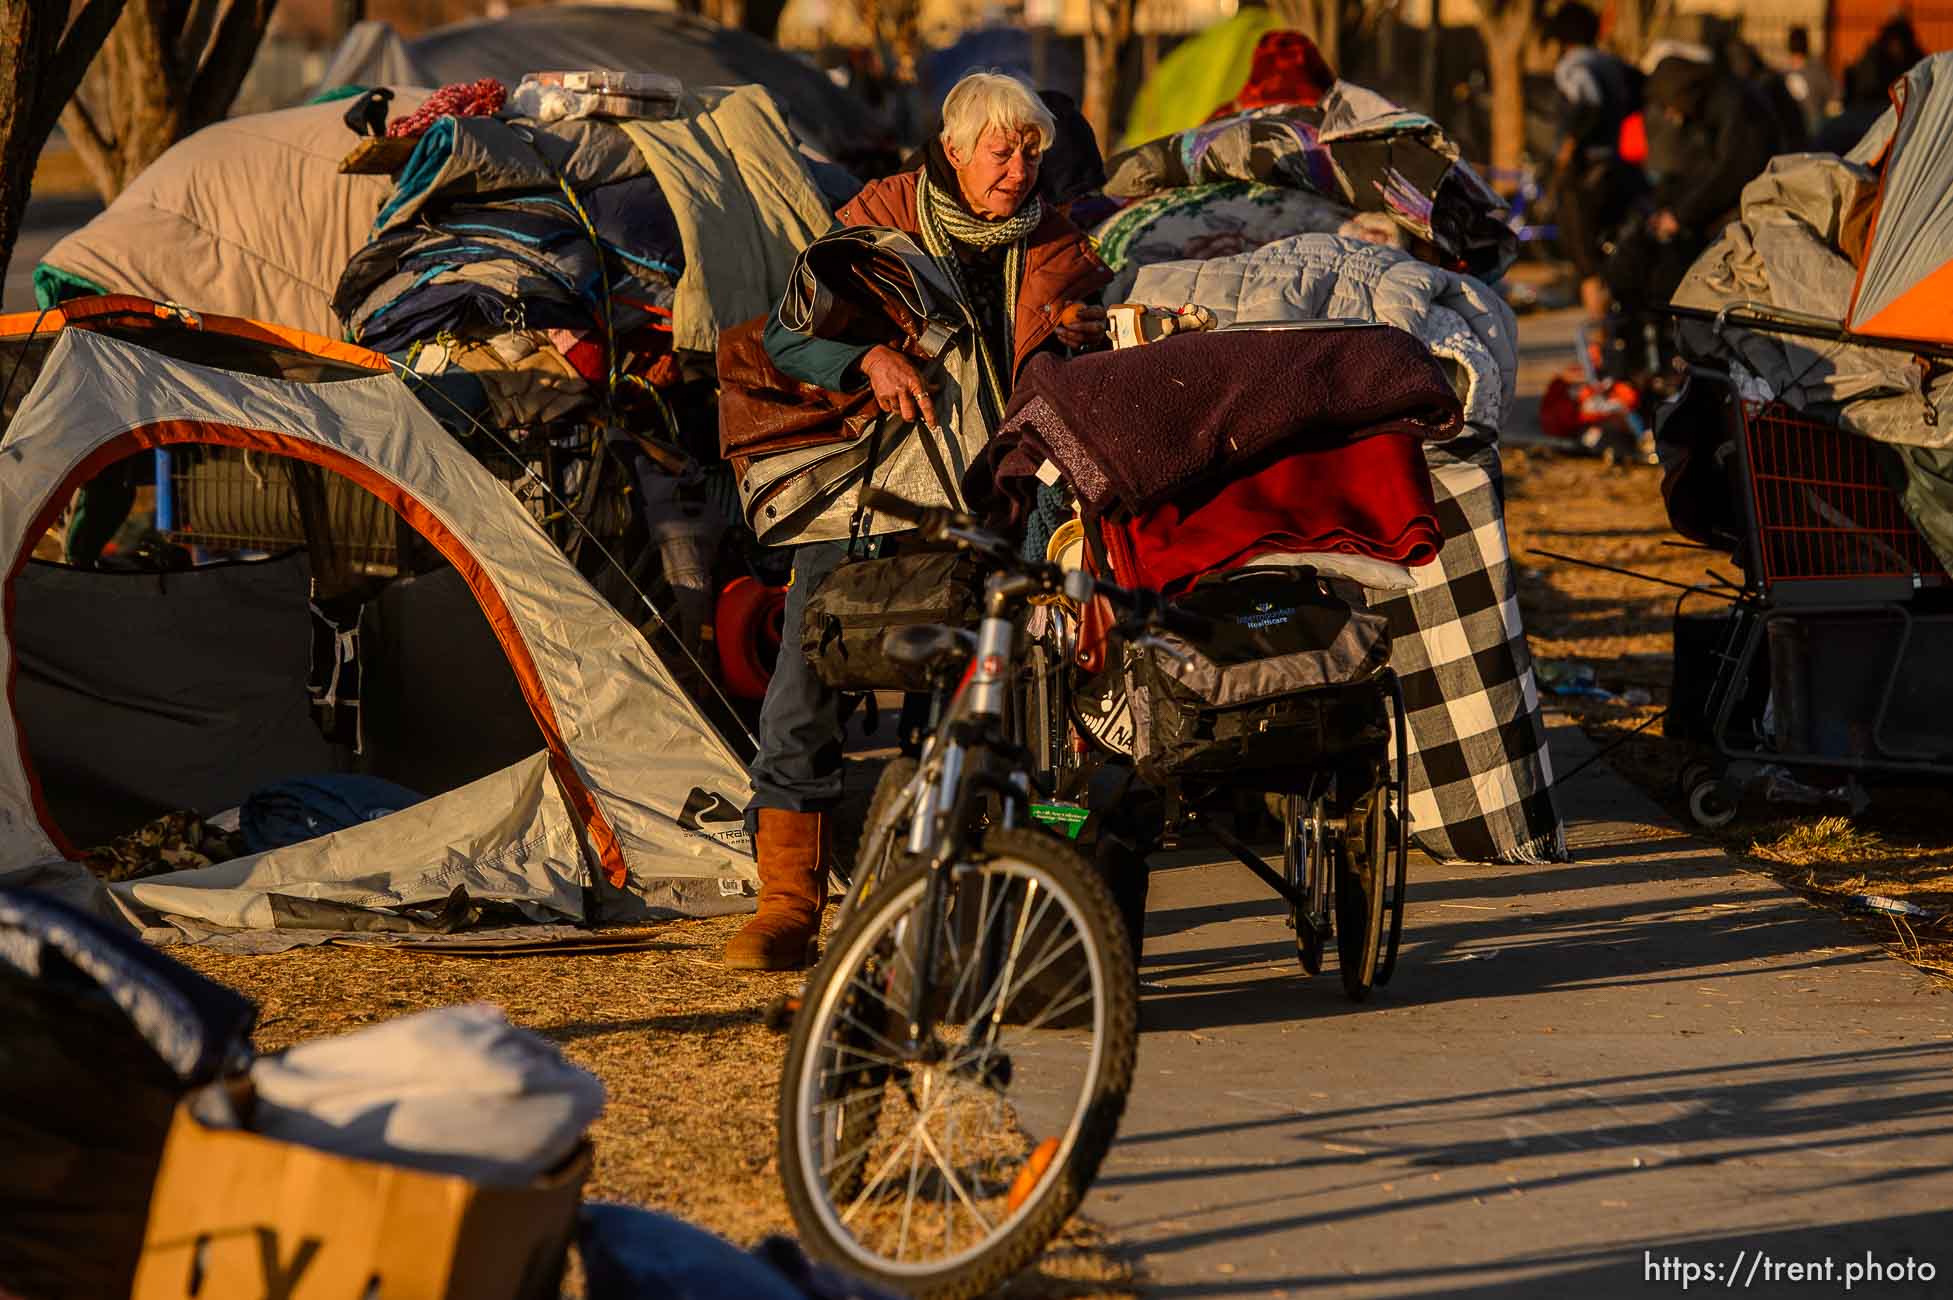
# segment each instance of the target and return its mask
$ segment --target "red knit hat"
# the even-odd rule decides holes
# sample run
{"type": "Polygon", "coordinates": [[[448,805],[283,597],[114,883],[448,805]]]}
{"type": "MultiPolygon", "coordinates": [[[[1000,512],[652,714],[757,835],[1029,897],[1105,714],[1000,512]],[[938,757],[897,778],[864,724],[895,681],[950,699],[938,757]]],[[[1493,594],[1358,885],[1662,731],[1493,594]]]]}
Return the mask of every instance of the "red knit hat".
{"type": "Polygon", "coordinates": [[[1297,30],[1275,30],[1264,33],[1256,45],[1247,82],[1234,100],[1215,110],[1208,120],[1229,116],[1255,108],[1278,104],[1318,105],[1337,79],[1312,38],[1297,30]]]}

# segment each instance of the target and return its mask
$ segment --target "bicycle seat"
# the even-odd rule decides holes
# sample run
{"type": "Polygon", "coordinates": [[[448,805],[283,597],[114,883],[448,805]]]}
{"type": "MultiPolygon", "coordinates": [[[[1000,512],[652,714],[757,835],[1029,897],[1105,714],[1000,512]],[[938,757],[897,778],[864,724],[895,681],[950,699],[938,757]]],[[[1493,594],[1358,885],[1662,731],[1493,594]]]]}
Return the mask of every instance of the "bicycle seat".
{"type": "Polygon", "coordinates": [[[883,638],[883,653],[890,662],[924,676],[958,672],[974,651],[976,638],[966,630],[935,624],[920,624],[891,628],[883,638]]]}

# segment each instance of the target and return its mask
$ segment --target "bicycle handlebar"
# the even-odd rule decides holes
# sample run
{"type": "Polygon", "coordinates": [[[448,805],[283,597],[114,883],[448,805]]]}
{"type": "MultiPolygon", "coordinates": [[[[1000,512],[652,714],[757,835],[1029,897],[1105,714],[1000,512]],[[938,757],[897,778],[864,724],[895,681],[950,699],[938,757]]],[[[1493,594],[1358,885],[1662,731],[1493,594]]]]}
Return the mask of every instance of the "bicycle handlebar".
{"type": "MultiPolygon", "coordinates": [[[[1066,571],[1062,583],[1066,595],[1082,606],[1095,595],[1103,597],[1121,614],[1121,622],[1135,631],[1169,631],[1185,637],[1202,638],[1214,627],[1209,619],[1171,605],[1156,592],[1143,589],[1128,589],[1094,578],[1080,570],[1066,571]]],[[[913,524],[930,541],[950,540],[988,556],[1002,565],[1016,567],[1016,553],[1004,539],[982,529],[972,516],[943,507],[922,506],[886,490],[863,485],[858,501],[862,508],[913,524]]],[[[1041,581],[1053,581],[1056,571],[1041,581]]]]}
{"type": "Polygon", "coordinates": [[[1128,589],[1094,578],[1078,569],[1066,573],[1065,593],[1081,605],[1095,595],[1103,598],[1122,616],[1121,621],[1139,630],[1161,630],[1192,638],[1203,638],[1213,630],[1212,620],[1169,604],[1159,593],[1144,589],[1128,589]]]}

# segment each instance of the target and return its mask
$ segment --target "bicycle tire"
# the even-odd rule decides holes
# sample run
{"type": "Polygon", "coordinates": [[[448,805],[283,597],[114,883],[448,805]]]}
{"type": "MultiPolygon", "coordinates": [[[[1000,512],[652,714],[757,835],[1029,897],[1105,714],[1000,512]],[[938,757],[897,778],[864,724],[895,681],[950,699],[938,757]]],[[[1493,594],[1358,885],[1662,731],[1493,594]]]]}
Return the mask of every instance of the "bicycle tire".
{"type": "Polygon", "coordinates": [[[880,774],[863,821],[860,836],[852,851],[848,879],[850,897],[867,894],[903,855],[910,811],[905,798],[919,766],[915,758],[899,755],[889,761],[880,774]]]}
{"type": "MultiPolygon", "coordinates": [[[[919,765],[914,758],[899,756],[890,761],[879,776],[850,866],[848,893],[836,922],[837,933],[867,897],[875,891],[900,860],[908,824],[907,809],[904,800],[919,765]]],[[[845,1146],[862,1142],[879,1124],[881,1109],[878,1088],[862,1088],[863,1096],[844,1104],[838,1120],[838,1141],[845,1146]]],[[[854,1167],[848,1174],[849,1181],[836,1187],[836,1195],[847,1200],[859,1191],[859,1184],[866,1176],[866,1168],[854,1167]]],[[[877,1085],[885,1082],[885,1072],[866,1067],[862,1083],[877,1085]]]]}
{"type": "Polygon", "coordinates": [[[1054,836],[1036,829],[1016,828],[990,830],[972,859],[979,872],[990,862],[1030,867],[1051,892],[1064,897],[1099,973],[1094,1030],[1097,1048],[1066,1136],[1024,1200],[991,1236],[941,1269],[892,1268],[859,1246],[823,1212],[824,1176],[808,1159],[814,1148],[802,1140],[814,1120],[803,1100],[818,1093],[827,1008],[839,1005],[860,961],[882,933],[919,905],[929,884],[927,864],[907,863],[879,886],[833,940],[811,979],[789,1043],[780,1086],[778,1160],[790,1210],[807,1249],[818,1258],[906,1294],[949,1300],[985,1295],[1034,1260],[1063,1227],[1085,1195],[1117,1131],[1131,1085],[1137,1046],[1137,978],[1118,909],[1106,885],[1075,850],[1054,836]]]}

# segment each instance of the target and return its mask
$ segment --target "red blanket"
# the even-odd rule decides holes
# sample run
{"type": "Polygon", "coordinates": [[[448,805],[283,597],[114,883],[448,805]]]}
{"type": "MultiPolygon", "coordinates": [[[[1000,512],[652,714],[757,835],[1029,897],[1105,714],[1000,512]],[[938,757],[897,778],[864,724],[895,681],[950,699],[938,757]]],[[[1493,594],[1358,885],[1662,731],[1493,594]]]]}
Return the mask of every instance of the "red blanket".
{"type": "Polygon", "coordinates": [[[1420,436],[1391,431],[1344,445],[1295,452],[1234,480],[1204,498],[1171,502],[1123,524],[1107,522],[1103,530],[1109,557],[1118,581],[1166,590],[1185,585],[1202,574],[1236,568],[1272,552],[1336,551],[1390,561],[1412,567],[1432,562],[1443,542],[1420,436]]]}

